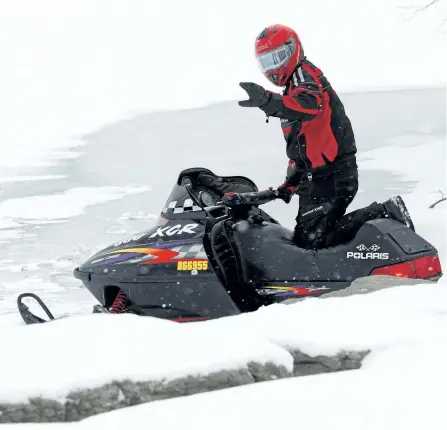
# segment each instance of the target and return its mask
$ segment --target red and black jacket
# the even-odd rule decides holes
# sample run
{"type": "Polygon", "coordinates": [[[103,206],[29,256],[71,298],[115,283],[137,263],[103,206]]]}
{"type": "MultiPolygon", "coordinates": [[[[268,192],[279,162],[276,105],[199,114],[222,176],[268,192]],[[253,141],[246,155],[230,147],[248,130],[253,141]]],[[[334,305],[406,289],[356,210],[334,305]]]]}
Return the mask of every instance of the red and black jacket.
{"type": "Polygon", "coordinates": [[[343,104],[322,72],[305,58],[292,76],[283,94],[269,93],[269,101],[260,108],[269,116],[280,118],[283,132],[287,145],[286,151],[290,161],[285,185],[297,185],[303,176],[310,179],[338,167],[341,168],[351,160],[355,162],[356,146],[354,134],[350,121],[345,112],[343,104]]]}

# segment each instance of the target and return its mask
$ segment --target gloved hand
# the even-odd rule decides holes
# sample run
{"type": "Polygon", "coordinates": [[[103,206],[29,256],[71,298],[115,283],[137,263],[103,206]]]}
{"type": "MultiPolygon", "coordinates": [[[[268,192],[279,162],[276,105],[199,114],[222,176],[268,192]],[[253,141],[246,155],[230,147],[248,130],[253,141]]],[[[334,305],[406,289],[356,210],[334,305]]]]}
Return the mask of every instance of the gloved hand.
{"type": "Polygon", "coordinates": [[[240,86],[246,91],[249,97],[249,100],[238,101],[238,104],[243,107],[261,107],[267,103],[270,99],[270,92],[265,90],[262,86],[249,82],[240,82],[240,86]]]}
{"type": "Polygon", "coordinates": [[[270,189],[259,192],[244,192],[246,193],[227,192],[222,198],[222,204],[229,206],[246,205],[253,205],[258,206],[269,202],[278,198],[278,192],[271,189],[270,189]]]}
{"type": "Polygon", "coordinates": [[[292,197],[295,193],[296,187],[290,186],[281,186],[277,188],[278,198],[282,199],[286,204],[290,203],[292,197]]]}

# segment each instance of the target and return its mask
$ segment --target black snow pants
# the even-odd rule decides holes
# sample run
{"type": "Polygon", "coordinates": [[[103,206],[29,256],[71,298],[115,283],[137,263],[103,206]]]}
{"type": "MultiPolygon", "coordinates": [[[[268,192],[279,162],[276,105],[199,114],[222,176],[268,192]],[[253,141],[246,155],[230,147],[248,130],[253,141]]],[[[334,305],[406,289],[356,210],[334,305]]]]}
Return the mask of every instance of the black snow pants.
{"type": "Polygon", "coordinates": [[[363,224],[371,219],[384,218],[388,216],[384,205],[375,202],[365,208],[346,214],[346,209],[353,200],[358,190],[358,172],[355,160],[350,163],[315,176],[309,181],[306,175],[296,189],[299,196],[299,208],[293,240],[296,245],[309,249],[318,249],[335,246],[352,240],[363,224]]]}

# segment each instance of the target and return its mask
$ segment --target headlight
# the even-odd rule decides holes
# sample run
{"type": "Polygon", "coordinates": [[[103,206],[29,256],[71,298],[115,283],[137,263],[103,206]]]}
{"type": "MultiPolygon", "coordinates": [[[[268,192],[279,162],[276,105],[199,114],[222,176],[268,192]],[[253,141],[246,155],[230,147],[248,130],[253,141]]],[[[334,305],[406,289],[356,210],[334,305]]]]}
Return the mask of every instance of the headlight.
{"type": "Polygon", "coordinates": [[[208,207],[213,206],[215,202],[214,199],[214,197],[209,193],[205,191],[202,191],[200,194],[200,199],[203,204],[208,207]]]}

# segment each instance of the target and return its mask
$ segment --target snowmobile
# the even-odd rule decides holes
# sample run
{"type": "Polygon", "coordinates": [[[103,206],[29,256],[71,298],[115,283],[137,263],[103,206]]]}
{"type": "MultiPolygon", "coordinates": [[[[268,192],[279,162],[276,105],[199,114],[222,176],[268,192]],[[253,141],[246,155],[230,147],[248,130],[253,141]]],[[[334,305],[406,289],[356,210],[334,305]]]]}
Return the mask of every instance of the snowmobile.
{"type": "MultiPolygon", "coordinates": [[[[119,313],[125,312],[183,322],[211,319],[255,311],[260,307],[298,297],[318,297],[330,292],[348,287],[355,279],[377,275],[422,279],[437,281],[442,275],[437,249],[405,225],[391,219],[379,219],[366,222],[359,230],[353,240],[341,245],[316,251],[299,248],[292,241],[292,232],[258,207],[272,200],[272,190],[259,191],[254,182],[243,176],[218,177],[206,168],[190,168],[181,172],[154,227],[117,242],[95,254],[73,272],[99,303],[92,312],[119,313]],[[224,187],[228,190],[244,191],[249,198],[240,206],[222,205],[224,187]],[[204,184],[198,178],[204,172],[222,182],[218,190],[212,183],[204,184]]],[[[44,309],[50,320],[55,319],[43,302],[35,295],[26,294],[19,297],[18,302],[22,318],[28,323],[40,323],[46,321],[31,313],[22,300],[26,296],[34,297],[44,309]]]]}

